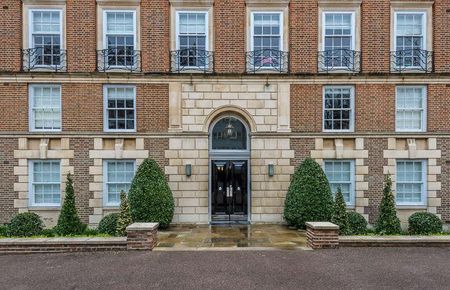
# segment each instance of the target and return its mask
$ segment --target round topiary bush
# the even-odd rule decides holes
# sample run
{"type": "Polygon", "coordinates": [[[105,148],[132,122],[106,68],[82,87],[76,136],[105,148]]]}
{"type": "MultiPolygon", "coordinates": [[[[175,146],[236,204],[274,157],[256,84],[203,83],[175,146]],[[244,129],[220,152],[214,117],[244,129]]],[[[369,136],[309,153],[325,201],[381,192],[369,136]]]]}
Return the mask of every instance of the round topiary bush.
{"type": "Polygon", "coordinates": [[[408,230],[410,234],[425,235],[441,233],[442,231],[443,224],[439,217],[432,213],[426,212],[416,212],[410,216],[408,220],[409,224],[408,230]]]}
{"type": "Polygon", "coordinates": [[[155,161],[151,159],[146,159],[139,167],[132,182],[128,195],[128,199],[132,220],[135,222],[155,222],[159,223],[160,227],[164,228],[168,227],[173,218],[174,212],[174,200],[165,176],[163,172],[155,161]]]}
{"type": "Polygon", "coordinates": [[[306,158],[296,170],[293,177],[286,196],[284,212],[284,216],[288,224],[303,229],[305,228],[305,223],[311,221],[330,221],[333,209],[333,198],[327,178],[320,165],[311,158],[306,158]]]}
{"type": "Polygon", "coordinates": [[[35,213],[29,212],[24,213],[20,213],[16,215],[12,218],[8,228],[9,236],[26,237],[40,235],[43,229],[43,223],[40,217],[35,213]]]}
{"type": "Polygon", "coordinates": [[[348,226],[347,231],[348,229],[347,234],[350,235],[362,235],[367,233],[367,226],[368,224],[365,218],[360,214],[356,212],[349,212],[347,215],[348,226]]]}
{"type": "Polygon", "coordinates": [[[98,228],[98,232],[102,234],[108,234],[113,236],[117,234],[116,233],[117,223],[119,218],[119,214],[117,213],[111,213],[113,214],[109,214],[102,218],[99,224],[98,228]]]}

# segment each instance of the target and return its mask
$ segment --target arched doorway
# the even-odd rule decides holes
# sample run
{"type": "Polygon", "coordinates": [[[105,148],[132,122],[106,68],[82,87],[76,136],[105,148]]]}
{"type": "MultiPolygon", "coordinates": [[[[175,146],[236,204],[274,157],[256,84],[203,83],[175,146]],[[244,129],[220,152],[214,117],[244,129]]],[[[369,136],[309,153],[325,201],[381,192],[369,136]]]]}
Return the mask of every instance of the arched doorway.
{"type": "Polygon", "coordinates": [[[248,222],[250,198],[250,182],[249,178],[250,166],[250,138],[249,129],[245,121],[235,115],[223,115],[214,121],[210,128],[209,137],[210,175],[209,183],[210,207],[210,219],[211,223],[233,223],[248,222]]]}

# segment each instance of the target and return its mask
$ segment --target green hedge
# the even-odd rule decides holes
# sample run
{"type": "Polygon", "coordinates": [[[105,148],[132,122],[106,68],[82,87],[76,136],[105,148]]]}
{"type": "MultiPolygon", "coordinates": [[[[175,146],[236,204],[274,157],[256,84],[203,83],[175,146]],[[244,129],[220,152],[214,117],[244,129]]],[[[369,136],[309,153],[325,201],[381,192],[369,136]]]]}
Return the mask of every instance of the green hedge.
{"type": "Polygon", "coordinates": [[[339,187],[336,193],[335,198],[332,215],[331,222],[339,226],[339,232],[342,236],[343,235],[347,234],[348,230],[348,218],[346,210],[346,205],[342,192],[341,188],[339,187]]]}
{"type": "Polygon", "coordinates": [[[305,222],[312,221],[330,221],[333,209],[333,198],[328,181],[320,165],[311,158],[306,158],[296,170],[293,177],[286,196],[284,212],[284,216],[289,225],[304,229],[305,227],[305,222]]]}
{"type": "Polygon", "coordinates": [[[410,216],[408,220],[409,224],[408,230],[410,234],[417,235],[422,235],[437,234],[442,232],[443,224],[439,217],[432,213],[426,212],[416,212],[410,216]]]}
{"type": "Polygon", "coordinates": [[[133,179],[131,187],[128,194],[128,203],[129,201],[131,215],[134,222],[155,222],[159,223],[161,228],[168,227],[173,218],[174,212],[174,200],[163,171],[159,167],[155,160],[150,159],[146,159],[139,167],[133,179]]]}
{"type": "Polygon", "coordinates": [[[347,214],[348,228],[347,234],[350,235],[363,235],[367,233],[367,226],[368,224],[365,218],[360,214],[356,212],[350,212],[347,214]]]}
{"type": "Polygon", "coordinates": [[[40,217],[35,213],[29,212],[24,213],[20,213],[16,215],[12,218],[10,223],[8,227],[8,236],[27,237],[40,235],[43,229],[43,223],[40,217]]]}
{"type": "Polygon", "coordinates": [[[117,213],[111,213],[102,218],[99,224],[98,228],[98,232],[102,234],[108,234],[113,236],[116,235],[117,223],[119,218],[119,214],[117,213]]]}
{"type": "Polygon", "coordinates": [[[73,185],[73,180],[70,172],[67,177],[64,202],[58,219],[57,226],[54,228],[58,235],[64,236],[73,235],[78,235],[83,233],[87,226],[82,223],[77,213],[75,202],[75,195],[73,185]]]}
{"type": "Polygon", "coordinates": [[[379,214],[375,224],[375,229],[376,233],[383,235],[392,235],[401,234],[401,230],[400,221],[396,214],[395,198],[392,192],[392,182],[389,174],[385,179],[385,184],[383,192],[383,197],[380,206],[379,210],[379,214]]]}

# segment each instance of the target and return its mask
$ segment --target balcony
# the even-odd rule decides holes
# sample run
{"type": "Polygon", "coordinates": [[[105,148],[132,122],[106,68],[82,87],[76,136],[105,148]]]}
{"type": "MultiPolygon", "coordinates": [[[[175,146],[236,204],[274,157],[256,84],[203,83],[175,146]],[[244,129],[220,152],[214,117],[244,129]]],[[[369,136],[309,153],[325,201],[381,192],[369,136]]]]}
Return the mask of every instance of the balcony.
{"type": "Polygon", "coordinates": [[[34,71],[48,71],[52,72],[67,71],[67,57],[66,50],[63,50],[56,47],[38,47],[36,48],[24,49],[21,51],[22,59],[22,70],[27,72],[34,71]]]}
{"type": "Polygon", "coordinates": [[[251,51],[246,53],[246,69],[247,73],[256,73],[260,72],[271,73],[289,73],[289,53],[287,52],[271,49],[264,49],[260,50],[251,51]]]}
{"type": "Polygon", "coordinates": [[[171,66],[171,72],[178,73],[187,72],[210,73],[214,73],[214,52],[210,51],[193,48],[188,48],[172,51],[170,52],[171,66]]]}
{"type": "Polygon", "coordinates": [[[431,73],[433,70],[433,53],[434,52],[420,49],[408,49],[404,50],[392,51],[390,54],[391,72],[396,73],[410,72],[423,73],[431,73]]]}
{"type": "Polygon", "coordinates": [[[344,72],[359,73],[361,69],[361,52],[347,49],[332,49],[334,50],[318,51],[318,69],[319,73],[344,72]]]}
{"type": "Polygon", "coordinates": [[[122,48],[110,48],[97,51],[97,70],[100,72],[137,72],[141,71],[141,51],[120,47],[122,48]]]}

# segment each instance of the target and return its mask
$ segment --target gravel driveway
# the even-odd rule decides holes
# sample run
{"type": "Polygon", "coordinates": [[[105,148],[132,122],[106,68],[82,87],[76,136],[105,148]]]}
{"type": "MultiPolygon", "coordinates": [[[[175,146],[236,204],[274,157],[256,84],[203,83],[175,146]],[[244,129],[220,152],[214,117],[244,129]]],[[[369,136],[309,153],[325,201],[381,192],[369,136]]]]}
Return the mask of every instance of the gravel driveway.
{"type": "Polygon", "coordinates": [[[393,288],[416,289],[442,289],[450,287],[450,249],[444,248],[345,248],[336,250],[306,251],[259,251],[177,252],[121,252],[53,254],[13,255],[0,256],[0,289],[141,289],[148,288],[181,289],[307,289],[317,288],[338,289],[384,289],[393,288]]]}

